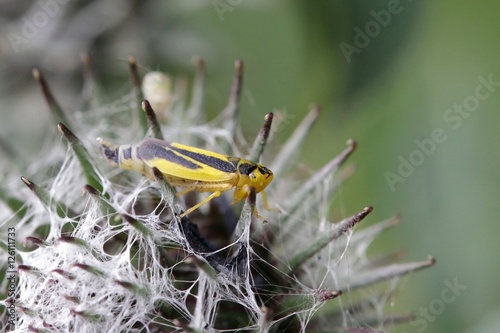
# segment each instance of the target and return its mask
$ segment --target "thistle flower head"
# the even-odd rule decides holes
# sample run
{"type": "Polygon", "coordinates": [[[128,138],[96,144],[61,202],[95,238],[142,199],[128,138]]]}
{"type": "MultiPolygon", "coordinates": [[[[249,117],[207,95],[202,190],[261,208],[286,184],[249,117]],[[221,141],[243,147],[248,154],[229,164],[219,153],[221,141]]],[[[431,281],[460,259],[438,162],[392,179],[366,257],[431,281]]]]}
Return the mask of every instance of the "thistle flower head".
{"type": "MultiPolygon", "coordinates": [[[[243,62],[236,62],[236,73],[227,105],[215,120],[206,123],[203,103],[204,63],[196,60],[196,72],[190,102],[171,77],[160,74],[147,74],[142,88],[135,60],[130,58],[132,91],[115,102],[70,114],[61,110],[40,71],[33,71],[67,145],[54,139],[48,148],[27,161],[25,187],[5,170],[7,181],[0,185],[0,200],[11,209],[0,212],[0,230],[15,226],[17,239],[25,241],[17,246],[17,298],[4,297],[3,307],[15,302],[17,311],[15,325],[11,327],[15,332],[229,332],[233,331],[270,332],[356,331],[355,326],[379,327],[409,317],[383,313],[387,291],[374,295],[355,291],[385,280],[394,281],[397,277],[433,264],[434,260],[403,264],[388,264],[390,256],[372,261],[365,249],[384,230],[398,223],[396,217],[353,233],[353,228],[373,210],[368,206],[341,221],[330,221],[327,206],[342,181],[352,173],[352,167],[339,168],[356,148],[355,141],[349,141],[346,148],[309,178],[299,182],[287,178],[293,171],[291,160],[319,115],[318,107],[313,108],[280,149],[267,143],[279,135],[273,112],[265,115],[262,128],[251,145],[245,141],[238,126],[239,102],[243,72],[243,62]],[[259,193],[250,192],[242,205],[232,206],[229,190],[181,219],[180,214],[204,197],[195,191],[179,197],[166,175],[153,167],[150,177],[111,167],[99,153],[95,137],[105,137],[121,143],[135,143],[146,137],[164,139],[244,158],[267,166],[275,175],[265,191],[273,209],[265,210],[259,193]],[[253,218],[256,206],[269,223],[253,218]]],[[[8,269],[7,259],[2,255],[2,277],[8,269]]],[[[86,87],[96,87],[90,74],[86,87]]],[[[88,105],[100,104],[89,95],[88,105]]],[[[1,290],[6,290],[7,280],[3,278],[1,290]]]]}

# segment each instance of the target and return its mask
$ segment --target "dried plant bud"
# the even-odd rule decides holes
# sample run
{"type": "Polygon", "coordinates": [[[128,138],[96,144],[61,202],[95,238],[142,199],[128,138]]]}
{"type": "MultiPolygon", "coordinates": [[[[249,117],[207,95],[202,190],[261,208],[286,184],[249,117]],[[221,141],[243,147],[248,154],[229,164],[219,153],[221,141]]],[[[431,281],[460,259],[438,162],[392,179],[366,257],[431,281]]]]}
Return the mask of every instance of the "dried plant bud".
{"type": "Polygon", "coordinates": [[[172,105],[172,99],[173,83],[171,77],[164,73],[156,71],[148,72],[144,77],[142,83],[142,89],[144,97],[150,103],[152,108],[161,122],[166,122],[172,105]]]}

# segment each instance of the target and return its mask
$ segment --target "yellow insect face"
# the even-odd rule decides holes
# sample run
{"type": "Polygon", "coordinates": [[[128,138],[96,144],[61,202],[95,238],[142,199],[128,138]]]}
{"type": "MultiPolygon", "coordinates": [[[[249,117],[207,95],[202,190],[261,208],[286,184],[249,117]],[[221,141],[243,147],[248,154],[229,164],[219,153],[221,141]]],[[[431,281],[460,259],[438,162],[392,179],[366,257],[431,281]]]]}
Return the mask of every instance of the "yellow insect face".
{"type": "Polygon", "coordinates": [[[257,193],[263,191],[273,179],[273,175],[272,171],[262,165],[253,163],[243,159],[240,159],[237,167],[240,177],[234,194],[234,198],[235,202],[241,201],[243,199],[247,197],[250,192],[250,187],[253,187],[257,193]]]}
{"type": "Polygon", "coordinates": [[[250,180],[256,190],[257,193],[260,192],[266,188],[268,184],[272,181],[274,175],[273,175],[272,171],[265,167],[261,165],[257,165],[257,169],[249,175],[250,180]]]}

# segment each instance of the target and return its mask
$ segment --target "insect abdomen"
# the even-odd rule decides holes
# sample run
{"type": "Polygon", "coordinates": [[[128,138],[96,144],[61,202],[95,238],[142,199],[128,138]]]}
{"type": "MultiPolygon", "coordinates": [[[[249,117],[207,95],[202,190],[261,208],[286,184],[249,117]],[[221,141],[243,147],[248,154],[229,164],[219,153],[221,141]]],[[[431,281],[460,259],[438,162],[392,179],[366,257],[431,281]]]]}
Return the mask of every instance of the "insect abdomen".
{"type": "Polygon", "coordinates": [[[101,146],[100,147],[101,152],[111,165],[124,169],[132,170],[143,173],[145,172],[145,165],[140,156],[138,152],[138,145],[113,145],[110,143],[101,139],[100,142],[101,146]]]}

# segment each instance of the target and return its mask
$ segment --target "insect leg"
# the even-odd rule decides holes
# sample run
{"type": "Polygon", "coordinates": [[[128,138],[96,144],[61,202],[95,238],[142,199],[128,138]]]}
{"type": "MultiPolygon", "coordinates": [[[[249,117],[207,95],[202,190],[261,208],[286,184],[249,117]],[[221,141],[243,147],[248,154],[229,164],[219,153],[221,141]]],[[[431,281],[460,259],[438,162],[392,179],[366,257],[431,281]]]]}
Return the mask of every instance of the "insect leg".
{"type": "Polygon", "coordinates": [[[268,222],[264,217],[259,214],[256,205],[254,208],[254,216],[263,221],[263,223],[267,223],[268,222]]]}
{"type": "Polygon", "coordinates": [[[209,196],[197,204],[190,208],[186,211],[180,215],[181,218],[187,215],[197,209],[204,204],[215,198],[220,196],[222,192],[221,191],[217,191],[215,192],[214,192],[209,196]]]}
{"type": "Polygon", "coordinates": [[[179,197],[188,193],[196,189],[196,187],[194,186],[190,187],[189,187],[179,192],[177,192],[177,196],[179,196],[179,197]]]}
{"type": "Polygon", "coordinates": [[[279,208],[273,207],[271,208],[268,203],[267,199],[267,195],[266,195],[265,191],[261,191],[261,193],[263,201],[264,208],[268,211],[272,211],[276,212],[281,213],[281,210],[279,208]]]}

